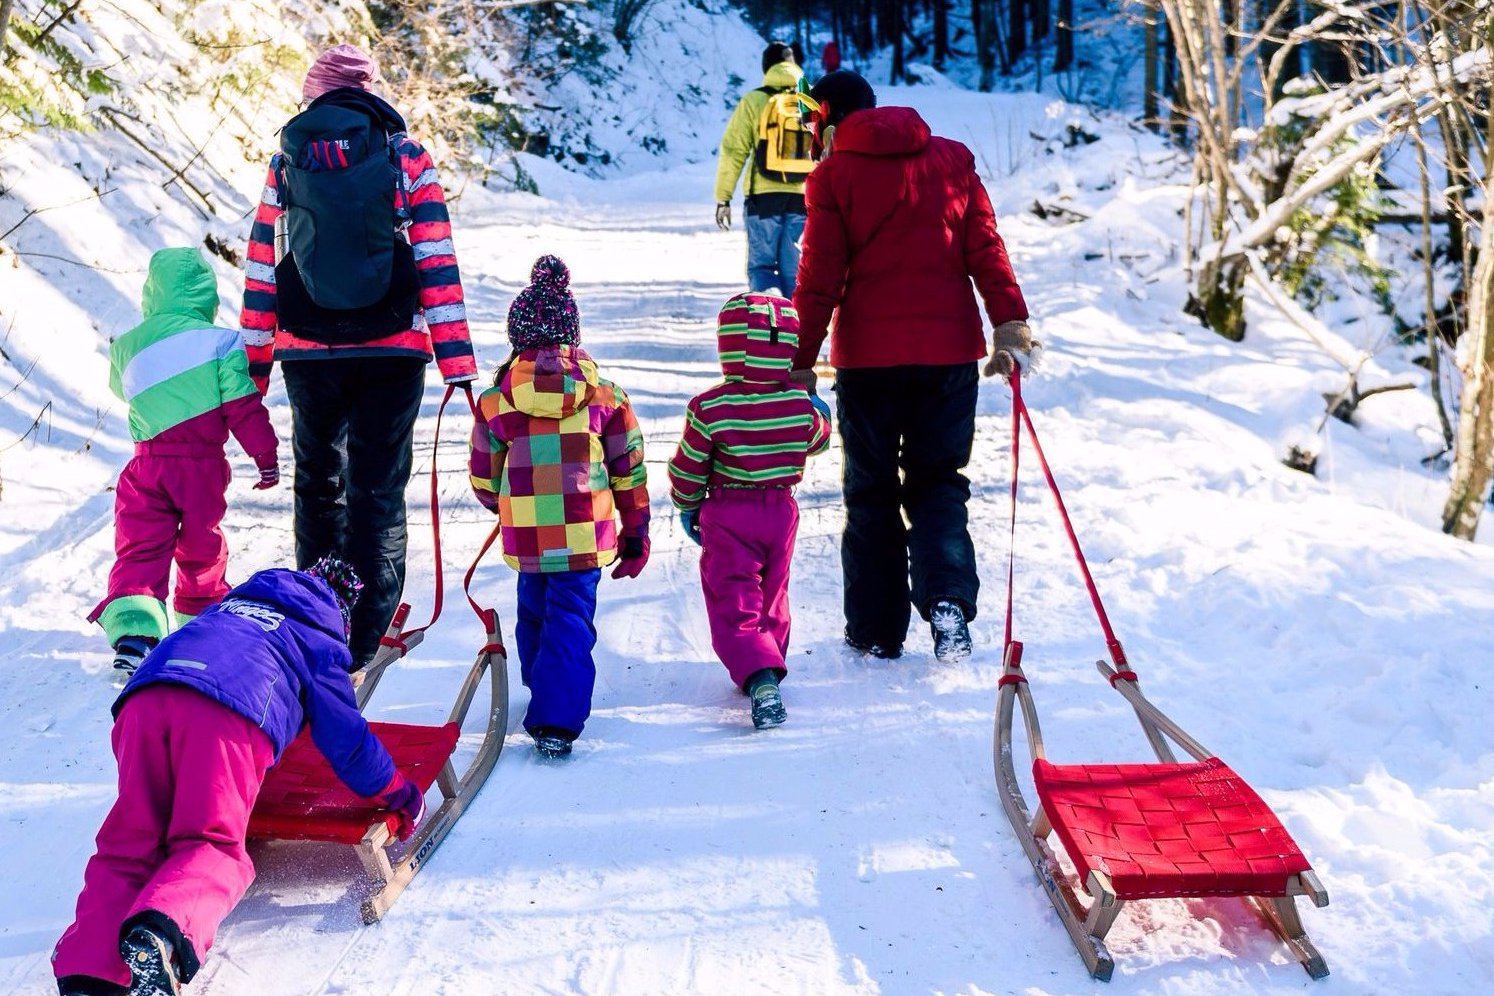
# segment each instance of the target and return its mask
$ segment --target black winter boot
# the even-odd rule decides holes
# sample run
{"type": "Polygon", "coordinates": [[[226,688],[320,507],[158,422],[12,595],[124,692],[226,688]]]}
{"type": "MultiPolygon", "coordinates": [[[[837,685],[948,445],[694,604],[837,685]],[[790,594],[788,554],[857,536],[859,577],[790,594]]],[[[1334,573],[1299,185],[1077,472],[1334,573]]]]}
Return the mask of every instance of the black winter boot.
{"type": "Polygon", "coordinates": [[[765,668],[749,676],[745,689],[750,699],[752,719],[755,729],[762,729],[779,725],[786,721],[787,716],[779,688],[776,672],[770,668],[765,668]]]}
{"type": "Polygon", "coordinates": [[[131,996],[180,996],[181,983],[178,977],[173,947],[170,941],[147,925],[138,924],[131,928],[120,944],[120,952],[133,977],[133,985],[130,991],[131,996]]]}
{"type": "Polygon", "coordinates": [[[929,617],[934,643],[934,656],[942,663],[954,663],[970,657],[973,648],[964,610],[959,604],[946,599],[938,599],[930,605],[929,617]]]}
{"type": "Polygon", "coordinates": [[[529,731],[535,742],[536,754],[543,759],[558,759],[568,756],[572,750],[572,743],[576,735],[568,730],[556,727],[538,726],[529,731]]]}
{"type": "Polygon", "coordinates": [[[138,667],[157,641],[151,638],[138,636],[123,636],[114,644],[115,656],[113,660],[113,667],[127,675],[132,674],[138,667]]]}

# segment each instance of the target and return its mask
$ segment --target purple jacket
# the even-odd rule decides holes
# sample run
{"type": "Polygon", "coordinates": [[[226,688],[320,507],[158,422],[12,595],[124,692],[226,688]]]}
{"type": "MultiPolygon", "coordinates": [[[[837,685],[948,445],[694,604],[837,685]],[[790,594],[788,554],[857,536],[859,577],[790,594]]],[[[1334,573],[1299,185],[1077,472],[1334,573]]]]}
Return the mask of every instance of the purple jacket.
{"type": "Polygon", "coordinates": [[[173,683],[191,687],[258,724],[272,741],[277,759],[305,723],[309,723],[312,739],[342,782],[363,796],[376,796],[394,776],[394,763],[357,709],[347,668],[351,661],[336,597],[321,578],[286,568],[260,571],[155,647],[130,679],[112,708],[116,717],[124,701],[138,689],[154,683],[173,683]]]}

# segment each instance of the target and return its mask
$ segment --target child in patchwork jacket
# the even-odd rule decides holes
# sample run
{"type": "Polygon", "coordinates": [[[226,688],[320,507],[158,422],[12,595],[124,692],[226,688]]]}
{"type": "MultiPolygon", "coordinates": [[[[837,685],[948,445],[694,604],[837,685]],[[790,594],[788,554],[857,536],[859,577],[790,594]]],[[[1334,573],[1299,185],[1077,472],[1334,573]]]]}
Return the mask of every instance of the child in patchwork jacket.
{"type": "Polygon", "coordinates": [[[579,318],[564,262],[547,254],[534,263],[530,283],[509,307],[507,331],[514,351],[480,399],[472,437],[470,471],[473,490],[484,506],[498,513],[504,560],[519,572],[516,641],[523,683],[532,692],[524,723],[542,757],[568,755],[589,714],[596,673],[592,653],[597,637],[594,618],[600,569],[617,560],[611,577],[638,577],[649,556],[649,511],[642,434],[624,390],[598,376],[596,364],[580,346],[579,318]]]}
{"type": "Polygon", "coordinates": [[[304,572],[281,569],[261,570],[154,648],[131,677],[114,705],[113,749],[118,765],[118,797],[97,833],[97,851],[88,862],[74,920],[57,943],[51,960],[61,996],[173,995],[196,974],[221,922],[241,898],[255,874],[244,844],[251,812],[267,771],[304,725],[338,777],[355,793],[377,799],[387,810],[397,836],[408,840],[423,816],[424,791],[399,771],[358,710],[347,669],[349,618],[362,583],[347,565],[326,558],[304,572]]]}
{"type": "Polygon", "coordinates": [[[779,725],[787,718],[778,683],[785,676],[791,614],[786,590],[799,516],[792,489],[802,478],[806,457],[828,449],[830,430],[828,405],[788,377],[798,343],[798,316],[789,301],[771,294],[747,293],[727,301],[718,318],[718,348],[725,380],[689,401],[683,435],[669,467],[671,497],[691,538],[701,545],[700,574],[715,651],[736,684],[750,697],[755,728],[779,725]]]}
{"type": "Polygon", "coordinates": [[[110,388],[127,403],[135,453],[119,476],[115,502],[116,560],[110,572],[106,597],[91,613],[88,621],[100,623],[116,653],[114,667],[130,672],[171,627],[165,605],[173,558],[177,567],[173,605],[178,623],[200,613],[229,590],[224,580],[228,551],[220,523],[226,511],[226,490],[232,474],[223,448],[231,432],[258,467],[256,490],[278,484],[277,438],[260,395],[249,375],[247,355],[238,332],[212,325],[220,301],[215,276],[197,248],[167,248],[152,255],[142,297],[143,322],[117,338],[110,347],[110,388]]]}

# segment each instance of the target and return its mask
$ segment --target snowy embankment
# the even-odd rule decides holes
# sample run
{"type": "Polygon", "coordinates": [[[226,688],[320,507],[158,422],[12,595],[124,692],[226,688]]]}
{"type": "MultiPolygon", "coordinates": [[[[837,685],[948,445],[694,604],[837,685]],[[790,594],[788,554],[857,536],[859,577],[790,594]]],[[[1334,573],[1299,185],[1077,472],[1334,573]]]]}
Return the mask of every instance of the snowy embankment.
{"type": "MultiPolygon", "coordinates": [[[[1009,397],[999,384],[983,388],[971,511],[984,579],[973,661],[938,667],[920,630],[901,662],[865,662],[840,647],[838,448],[815,462],[799,494],[803,515],[792,593],[796,624],[784,728],[757,733],[709,647],[695,556],[664,501],[663,473],[687,398],[717,377],[711,319],[742,277],[743,236],[714,230],[708,162],[611,181],[582,180],[534,162],[543,198],[467,191],[455,217],[480,363],[490,371],[505,353],[501,319],[536,254],[555,251],[572,266],[587,346],[632,396],[648,437],[655,517],[653,559],[639,581],[603,583],[595,715],[568,763],[540,765],[517,733],[468,814],[380,926],[359,926],[344,856],[315,847],[260,848],[262,879],[226,927],[192,992],[222,996],[325,994],[987,994],[1466,996],[1493,984],[1494,754],[1487,663],[1494,624],[1494,550],[1448,540],[1434,529],[1441,483],[1417,465],[1435,417],[1422,392],[1389,393],[1366,403],[1360,428],[1329,424],[1319,480],[1281,466],[1285,446],[1317,428],[1321,392],[1342,386],[1338,366],[1300,325],[1254,301],[1247,342],[1230,346],[1180,315],[1178,160],[1152,137],[1112,122],[1081,121],[1100,141],[1066,149],[1068,114],[1038,99],[924,89],[883,93],[883,103],[914,103],[940,132],[975,146],[1048,356],[1026,393],[1117,632],[1151,697],[1262,792],[1314,863],[1334,901],[1302,916],[1334,974],[1315,985],[1237,901],[1163,901],[1129,906],[1110,936],[1119,967],[1108,987],[1088,980],[1002,817],[991,771],[991,725],[1004,603],[1009,397]],[[1033,201],[1073,212],[1037,218],[1033,201]]],[[[93,833],[112,797],[106,653],[83,617],[101,592],[111,555],[109,483],[128,449],[116,404],[95,428],[85,416],[106,383],[99,331],[127,325],[129,276],[58,306],[50,390],[73,399],[65,442],[6,450],[0,555],[1,799],[0,991],[50,992],[47,951],[68,920],[93,833]]],[[[1047,495],[1029,468],[1019,500],[1016,624],[1055,761],[1146,759],[1134,718],[1092,668],[1104,647],[1047,495]]],[[[482,635],[451,588],[491,522],[467,496],[462,468],[465,418],[443,423],[439,459],[449,599],[441,623],[375,697],[379,716],[437,721],[482,635]]],[[[227,528],[236,576],[288,559],[290,493],[248,491],[248,461],[236,452],[227,528]]],[[[409,594],[424,619],[433,579],[426,474],[438,395],[430,388],[413,484],[409,594]]],[[[495,560],[478,571],[477,596],[512,617],[512,576],[495,560]]],[[[122,230],[145,226],[153,210],[143,202],[118,215],[122,230]]],[[[1370,373],[1414,378],[1415,367],[1388,355],[1370,373]]],[[[193,224],[178,210],[158,236],[172,242],[193,224]]],[[[288,441],[288,413],[277,385],[272,415],[288,441]]],[[[79,284],[26,284],[39,296],[79,284]]],[[[1308,325],[1347,353],[1358,345],[1308,325]]]]}

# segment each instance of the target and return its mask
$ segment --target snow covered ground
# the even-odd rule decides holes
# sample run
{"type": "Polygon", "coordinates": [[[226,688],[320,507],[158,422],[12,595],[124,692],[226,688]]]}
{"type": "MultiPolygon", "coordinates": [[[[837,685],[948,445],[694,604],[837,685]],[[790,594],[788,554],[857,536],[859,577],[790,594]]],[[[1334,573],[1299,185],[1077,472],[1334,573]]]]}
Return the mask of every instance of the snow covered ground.
{"type": "MultiPolygon", "coordinates": [[[[1036,98],[924,88],[881,94],[919,107],[938,131],[975,147],[1047,354],[1025,391],[1115,627],[1150,697],[1248,780],[1276,810],[1322,877],[1333,904],[1302,915],[1334,974],[1316,984],[1237,900],[1132,903],[1111,933],[1115,981],[1090,981],[1042,894],[999,807],[990,758],[1006,563],[1008,391],[983,388],[971,513],[984,579],[971,662],[938,666],[920,629],[900,662],[863,661],[840,646],[839,447],[814,462],[799,495],[803,516],[792,589],[796,626],[784,728],[758,733],[710,649],[693,547],[675,524],[662,483],[686,399],[715,380],[714,311],[742,283],[743,236],[712,224],[709,162],[600,182],[531,163],[544,198],[468,189],[455,216],[480,362],[488,372],[506,355],[501,319],[538,253],[557,252],[572,266],[586,344],[632,396],[647,435],[654,499],[653,559],[639,580],[603,583],[595,713],[571,760],[542,765],[518,731],[465,818],[380,925],[359,925],[346,855],[317,846],[260,847],[262,878],[228,923],[192,994],[727,994],[1251,996],[1449,996],[1494,991],[1494,733],[1490,732],[1494,548],[1448,540],[1436,528],[1444,482],[1417,462],[1436,448],[1435,416],[1423,390],[1370,398],[1356,427],[1320,423],[1321,394],[1344,384],[1337,356],[1359,355],[1358,324],[1330,329],[1253,297],[1247,341],[1228,345],[1181,315],[1179,160],[1150,135],[1036,98]],[[1282,467],[1286,446],[1310,441],[1321,454],[1317,479],[1282,467]],[[1062,142],[1071,121],[1102,138],[1069,148],[1062,142]],[[1038,218],[1033,201],[1074,213],[1038,218]]],[[[0,452],[0,729],[0,991],[37,996],[52,991],[47,953],[68,919],[94,832],[113,796],[108,655],[84,616],[100,594],[112,553],[110,484],[129,448],[120,405],[106,400],[103,336],[128,328],[147,249],[193,232],[193,215],[143,199],[111,209],[115,228],[46,219],[69,254],[119,252],[104,276],[36,258],[0,273],[0,294],[41,365],[10,397],[11,414],[55,397],[51,435],[0,452]]],[[[1149,759],[1134,718],[1093,669],[1104,647],[1048,497],[1027,462],[1019,505],[1016,621],[1054,761],[1149,759]]],[[[416,721],[440,719],[482,633],[452,589],[491,521],[465,493],[464,422],[445,422],[438,447],[449,602],[429,640],[381,686],[372,713],[416,721]]],[[[235,576],[289,560],[290,492],[250,492],[250,461],[237,452],[228,521],[235,576]]],[[[418,441],[408,596],[428,615],[433,571],[426,493],[438,391],[432,383],[418,441]]],[[[511,617],[513,577],[494,559],[478,571],[477,596],[511,617]]],[[[1397,352],[1368,361],[1362,385],[1425,377],[1397,352]]],[[[276,381],[272,416],[288,441],[288,410],[276,381]]],[[[525,704],[515,671],[512,730],[525,704]]],[[[22,371],[0,366],[0,395],[22,371]]],[[[240,286],[222,269],[226,302],[240,286]]]]}

